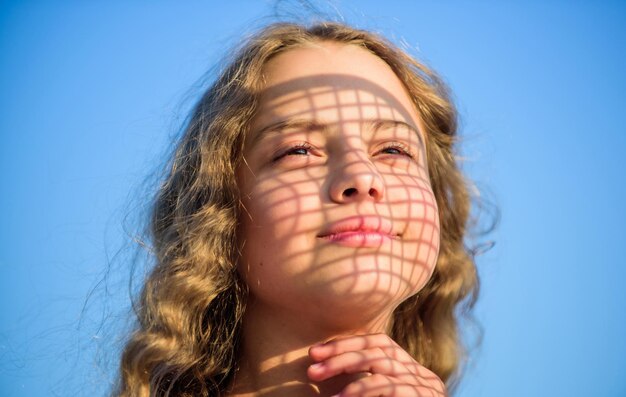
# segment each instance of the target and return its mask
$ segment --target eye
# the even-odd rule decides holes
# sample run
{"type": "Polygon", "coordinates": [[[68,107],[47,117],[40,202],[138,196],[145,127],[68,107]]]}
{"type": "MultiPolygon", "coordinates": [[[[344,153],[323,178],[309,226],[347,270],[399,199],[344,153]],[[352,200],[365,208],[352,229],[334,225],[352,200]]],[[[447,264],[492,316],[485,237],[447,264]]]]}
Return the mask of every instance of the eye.
{"type": "Polygon", "coordinates": [[[291,156],[309,156],[311,153],[312,147],[310,144],[303,142],[304,143],[299,143],[280,150],[277,154],[272,157],[272,163],[277,162],[286,157],[291,156]]]}
{"type": "Polygon", "coordinates": [[[398,142],[391,142],[385,144],[382,148],[375,153],[375,155],[382,154],[386,155],[399,156],[405,156],[412,159],[414,156],[408,146],[402,143],[398,142]]]}

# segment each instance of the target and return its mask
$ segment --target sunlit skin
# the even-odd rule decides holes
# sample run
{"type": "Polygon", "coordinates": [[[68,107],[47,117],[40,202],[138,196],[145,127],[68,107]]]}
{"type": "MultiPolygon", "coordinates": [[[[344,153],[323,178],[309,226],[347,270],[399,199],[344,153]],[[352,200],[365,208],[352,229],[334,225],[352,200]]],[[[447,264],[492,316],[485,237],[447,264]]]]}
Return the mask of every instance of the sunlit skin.
{"type": "Polygon", "coordinates": [[[245,396],[370,395],[432,396],[444,394],[442,383],[432,372],[417,363],[385,334],[394,308],[423,287],[434,271],[439,245],[439,226],[435,199],[429,182],[425,153],[426,137],[419,117],[402,83],[385,62],[361,47],[331,43],[320,43],[280,53],[265,66],[262,96],[246,140],[243,163],[238,169],[238,180],[242,194],[242,216],[239,234],[242,256],[238,271],[251,290],[244,320],[242,353],[231,395],[245,396]]]}

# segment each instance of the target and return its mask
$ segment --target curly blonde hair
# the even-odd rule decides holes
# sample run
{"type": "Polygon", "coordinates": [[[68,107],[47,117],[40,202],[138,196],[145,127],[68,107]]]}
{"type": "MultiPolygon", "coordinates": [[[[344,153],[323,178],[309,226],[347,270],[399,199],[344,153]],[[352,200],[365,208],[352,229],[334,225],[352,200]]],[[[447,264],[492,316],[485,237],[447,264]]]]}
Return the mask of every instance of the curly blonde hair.
{"type": "Polygon", "coordinates": [[[420,293],[403,302],[393,313],[390,335],[419,362],[437,374],[451,390],[457,383],[465,350],[459,331],[459,308],[469,312],[478,295],[478,278],[472,254],[464,245],[471,204],[467,185],[455,156],[457,114],[444,84],[430,69],[378,35],[337,23],[321,23],[310,27],[289,23],[278,23],[269,26],[250,38],[198,102],[166,171],[167,175],[154,200],[151,212],[150,232],[156,263],[145,283],[137,304],[138,326],[127,343],[121,360],[120,377],[114,396],[218,396],[224,393],[233,377],[238,357],[241,324],[248,293],[236,270],[239,256],[237,236],[240,203],[235,171],[242,158],[243,141],[258,104],[262,70],[268,60],[280,53],[311,43],[329,41],[365,48],[386,62],[404,84],[424,124],[427,137],[427,154],[430,179],[439,210],[441,240],[440,253],[432,278],[420,293]]]}

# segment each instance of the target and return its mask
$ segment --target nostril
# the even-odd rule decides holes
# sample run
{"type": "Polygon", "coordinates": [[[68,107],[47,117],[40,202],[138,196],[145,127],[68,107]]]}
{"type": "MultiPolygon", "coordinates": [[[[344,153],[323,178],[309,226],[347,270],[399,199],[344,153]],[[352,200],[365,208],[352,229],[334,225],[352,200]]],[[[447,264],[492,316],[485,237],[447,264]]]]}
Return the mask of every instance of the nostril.
{"type": "Polygon", "coordinates": [[[369,193],[370,198],[371,197],[377,197],[378,195],[378,193],[376,189],[372,188],[370,188],[368,193],[369,193]]]}
{"type": "Polygon", "coordinates": [[[357,193],[357,189],[355,188],[347,188],[349,189],[345,189],[343,193],[343,196],[348,197],[350,197],[357,193]]]}

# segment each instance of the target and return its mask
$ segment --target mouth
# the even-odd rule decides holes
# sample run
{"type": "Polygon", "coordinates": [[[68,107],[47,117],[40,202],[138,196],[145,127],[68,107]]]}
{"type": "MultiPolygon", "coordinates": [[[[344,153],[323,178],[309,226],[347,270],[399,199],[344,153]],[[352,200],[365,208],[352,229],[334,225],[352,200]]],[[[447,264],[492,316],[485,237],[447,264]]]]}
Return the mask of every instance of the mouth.
{"type": "Polygon", "coordinates": [[[351,247],[378,247],[390,241],[399,239],[401,235],[393,232],[393,224],[387,219],[376,216],[355,216],[338,221],[331,224],[316,237],[329,242],[351,247]]]}

